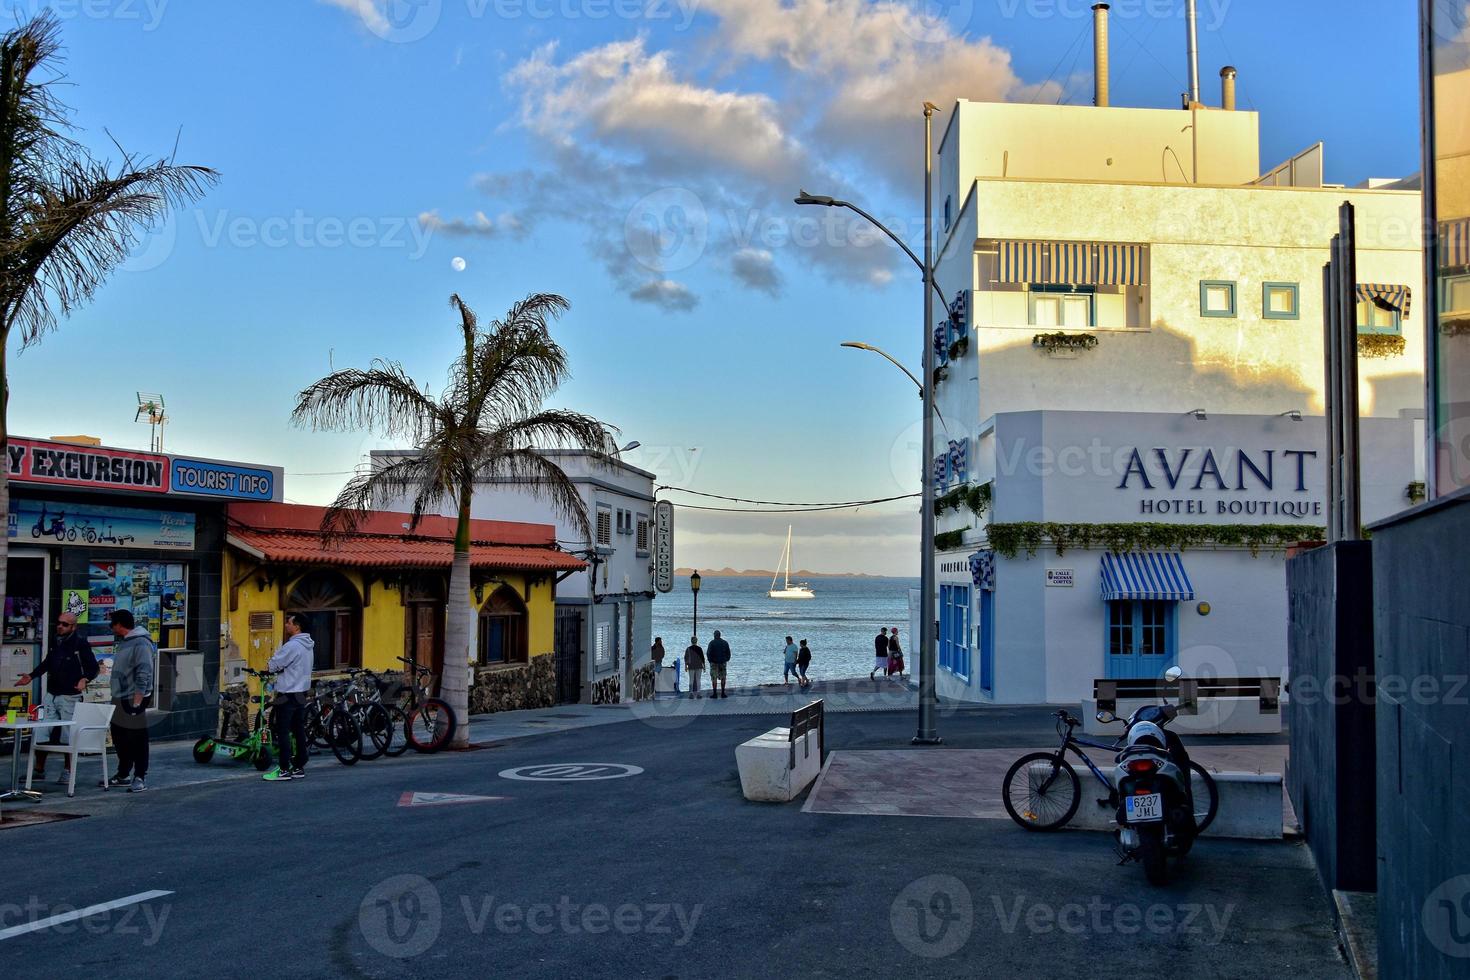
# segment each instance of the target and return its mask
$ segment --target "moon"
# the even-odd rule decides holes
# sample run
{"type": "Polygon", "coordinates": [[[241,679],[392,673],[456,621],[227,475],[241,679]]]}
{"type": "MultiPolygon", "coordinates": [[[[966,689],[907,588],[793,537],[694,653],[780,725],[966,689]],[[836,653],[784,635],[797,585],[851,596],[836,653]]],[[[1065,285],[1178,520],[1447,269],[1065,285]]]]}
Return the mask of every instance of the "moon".
{"type": "Polygon", "coordinates": [[[456,272],[464,272],[467,267],[467,261],[462,257],[457,256],[452,259],[451,264],[452,269],[456,272]]]}

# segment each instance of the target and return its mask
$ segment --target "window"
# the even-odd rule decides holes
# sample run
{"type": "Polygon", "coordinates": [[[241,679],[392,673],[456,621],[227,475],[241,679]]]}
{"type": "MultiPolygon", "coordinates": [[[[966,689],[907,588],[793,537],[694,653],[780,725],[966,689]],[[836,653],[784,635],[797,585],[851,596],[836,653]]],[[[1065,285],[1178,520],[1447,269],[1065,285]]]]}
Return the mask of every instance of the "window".
{"type": "Polygon", "coordinates": [[[639,514],[637,517],[636,548],[639,556],[646,556],[649,552],[649,534],[650,524],[648,515],[639,514]]]}
{"type": "Polygon", "coordinates": [[[1232,318],[1236,316],[1236,284],[1231,281],[1200,281],[1200,315],[1206,317],[1219,317],[1232,318]]]}
{"type": "Polygon", "coordinates": [[[607,624],[597,625],[595,633],[595,663],[600,667],[609,665],[611,661],[611,652],[609,644],[609,628],[607,624]]]}
{"type": "Polygon", "coordinates": [[[477,638],[477,661],[480,666],[488,665],[527,662],[527,611],[523,601],[514,588],[502,585],[486,600],[479,612],[477,638]]]}
{"type": "Polygon", "coordinates": [[[1094,295],[1092,289],[1038,285],[1032,285],[1030,293],[1030,321],[1032,325],[1056,329],[1065,328],[1081,329],[1095,326],[1095,310],[1094,295]]]}
{"type": "Polygon", "coordinates": [[[941,585],[940,604],[939,665],[968,683],[970,672],[969,626],[970,600],[970,587],[961,585],[941,585]]]}
{"type": "Polygon", "coordinates": [[[949,230],[952,220],[952,196],[946,196],[943,209],[943,227],[945,231],[949,230]]]}
{"type": "Polygon", "coordinates": [[[610,509],[599,507],[597,511],[596,522],[596,545],[606,547],[611,547],[612,529],[612,514],[610,509]]]}
{"type": "Polygon", "coordinates": [[[1357,303],[1357,329],[1360,334],[1399,334],[1401,330],[1401,315],[1398,310],[1382,306],[1370,300],[1359,299],[1357,303]]]}
{"type": "Polygon", "coordinates": [[[1297,283],[1267,282],[1263,284],[1263,299],[1262,316],[1267,319],[1299,319],[1299,288],[1297,283]]]}

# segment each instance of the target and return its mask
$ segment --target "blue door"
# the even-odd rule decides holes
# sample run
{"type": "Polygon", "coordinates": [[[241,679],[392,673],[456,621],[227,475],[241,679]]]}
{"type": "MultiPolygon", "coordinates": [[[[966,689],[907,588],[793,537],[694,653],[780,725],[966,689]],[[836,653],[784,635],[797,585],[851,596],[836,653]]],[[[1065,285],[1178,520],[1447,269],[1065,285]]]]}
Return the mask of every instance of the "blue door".
{"type": "Polygon", "coordinates": [[[1129,600],[1107,601],[1106,678],[1157,678],[1171,665],[1174,652],[1174,613],[1177,603],[1169,600],[1129,600]]]}
{"type": "Polygon", "coordinates": [[[938,663],[942,667],[968,683],[971,670],[969,640],[970,587],[966,586],[950,585],[940,585],[940,617],[938,663]]]}
{"type": "Polygon", "coordinates": [[[980,686],[983,691],[993,694],[993,670],[995,629],[994,624],[994,592],[981,589],[980,594],[980,621],[978,625],[980,660],[980,686]]]}

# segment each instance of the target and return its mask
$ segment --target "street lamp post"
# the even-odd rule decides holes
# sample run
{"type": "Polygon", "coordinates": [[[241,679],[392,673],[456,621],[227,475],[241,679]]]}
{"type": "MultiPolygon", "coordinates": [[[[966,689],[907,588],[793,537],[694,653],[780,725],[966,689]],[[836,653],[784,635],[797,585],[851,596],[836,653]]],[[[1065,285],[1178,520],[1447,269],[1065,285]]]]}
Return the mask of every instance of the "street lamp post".
{"type": "Polygon", "coordinates": [[[924,284],[924,319],[922,330],[924,382],[920,385],[923,397],[921,499],[920,629],[919,650],[920,680],[918,729],[912,743],[930,745],[941,743],[936,726],[937,711],[934,588],[935,489],[928,459],[933,450],[935,405],[934,391],[935,353],[930,331],[933,327],[933,299],[939,289],[933,275],[932,181],[932,115],[938,108],[931,103],[924,102],[925,254],[922,261],[901,238],[864,210],[849,202],[801,191],[795,204],[846,208],[855,212],[885,234],[903,250],[921,271],[924,284]]]}
{"type": "Polygon", "coordinates": [[[690,585],[693,596],[693,627],[691,636],[697,639],[698,634],[697,625],[698,597],[701,585],[701,578],[697,570],[690,575],[690,585]]]}

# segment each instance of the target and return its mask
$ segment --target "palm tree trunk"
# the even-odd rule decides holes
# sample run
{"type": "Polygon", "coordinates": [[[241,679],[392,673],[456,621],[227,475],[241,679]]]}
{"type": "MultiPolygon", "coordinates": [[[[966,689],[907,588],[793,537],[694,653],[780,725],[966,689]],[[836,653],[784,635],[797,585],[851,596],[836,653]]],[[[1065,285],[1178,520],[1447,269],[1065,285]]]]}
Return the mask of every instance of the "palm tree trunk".
{"type": "Polygon", "coordinates": [[[0,331],[0,608],[8,594],[8,561],[10,494],[9,479],[8,412],[8,377],[6,373],[8,367],[6,358],[8,342],[6,332],[0,331]]]}
{"type": "Polygon", "coordinates": [[[469,744],[469,676],[470,642],[473,631],[474,612],[469,599],[471,590],[470,529],[471,492],[461,491],[454,554],[449,581],[444,666],[441,681],[441,697],[449,704],[458,722],[452,747],[463,748],[469,744]]]}

